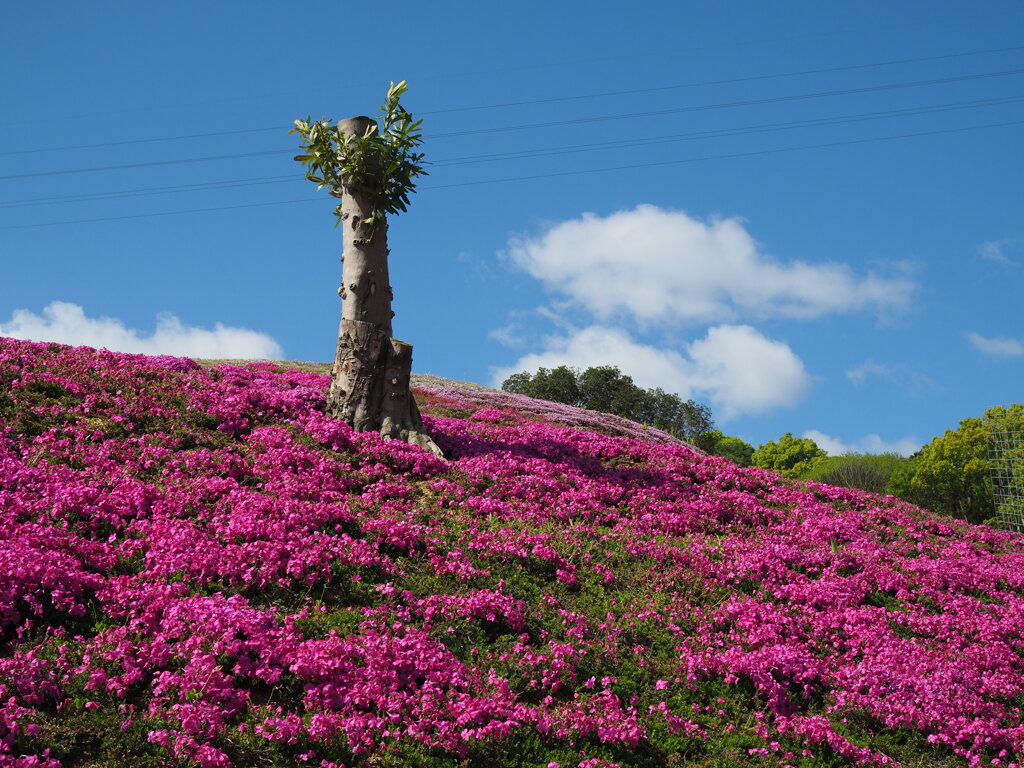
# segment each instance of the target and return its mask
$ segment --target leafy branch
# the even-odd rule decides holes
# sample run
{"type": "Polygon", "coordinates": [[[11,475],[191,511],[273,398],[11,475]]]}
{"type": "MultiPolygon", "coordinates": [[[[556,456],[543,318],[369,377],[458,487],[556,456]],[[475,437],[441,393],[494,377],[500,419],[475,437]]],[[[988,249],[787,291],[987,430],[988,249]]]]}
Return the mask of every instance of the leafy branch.
{"type": "MultiPolygon", "coordinates": [[[[326,188],[333,197],[341,199],[347,189],[367,196],[371,202],[371,216],[365,222],[372,227],[384,220],[387,215],[406,211],[410,195],[415,189],[415,178],[427,174],[423,166],[423,154],[415,151],[422,142],[421,120],[413,120],[412,116],[400,103],[400,98],[408,89],[405,80],[390,84],[377,124],[370,125],[363,135],[343,134],[334,122],[326,118],[316,121],[310,119],[294,121],[296,127],[288,133],[300,133],[302,153],[293,158],[306,168],[306,178],[318,184],[318,189],[326,188]]],[[[341,220],[341,202],[335,208],[336,226],[341,220]]]]}

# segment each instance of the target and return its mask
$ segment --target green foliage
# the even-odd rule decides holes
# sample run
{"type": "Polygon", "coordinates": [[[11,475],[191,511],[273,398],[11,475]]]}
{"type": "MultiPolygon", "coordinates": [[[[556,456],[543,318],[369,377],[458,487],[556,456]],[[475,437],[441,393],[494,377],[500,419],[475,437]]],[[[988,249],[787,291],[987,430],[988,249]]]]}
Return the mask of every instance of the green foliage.
{"type": "Polygon", "coordinates": [[[840,456],[828,457],[817,460],[799,474],[800,479],[813,480],[831,485],[864,490],[877,493],[889,492],[889,483],[895,472],[910,464],[910,460],[895,453],[875,454],[864,454],[850,453],[840,456]]]}
{"type": "Polygon", "coordinates": [[[752,462],[754,466],[775,470],[786,476],[795,478],[812,468],[815,463],[826,456],[826,452],[809,438],[797,438],[787,431],[778,441],[768,441],[757,448],[752,455],[752,462]]]}
{"type": "Polygon", "coordinates": [[[714,423],[710,407],[690,399],[684,402],[678,395],[664,392],[661,388],[654,388],[643,393],[637,420],[649,423],[680,438],[691,441],[712,428],[714,423]]]}
{"type": "Polygon", "coordinates": [[[564,365],[550,370],[541,367],[533,377],[526,373],[517,374],[511,377],[503,385],[504,391],[525,393],[527,389],[530,397],[577,406],[582,404],[581,392],[577,382],[578,372],[564,365]]]}
{"type": "Polygon", "coordinates": [[[629,417],[626,414],[632,414],[641,403],[641,391],[634,383],[631,377],[622,373],[616,366],[599,366],[589,368],[580,374],[579,383],[583,407],[593,410],[629,417]]]}
{"type": "MultiPolygon", "coordinates": [[[[506,392],[511,393],[522,394],[533,397],[530,393],[532,388],[533,378],[530,374],[524,371],[510,375],[502,384],[501,389],[506,392]]],[[[548,371],[544,367],[537,372],[548,371]]],[[[564,402],[560,400],[557,402],[564,402]]]]}
{"type": "Polygon", "coordinates": [[[912,483],[920,461],[921,451],[918,451],[893,470],[886,488],[887,493],[907,501],[912,501],[912,483]]]}
{"type": "Polygon", "coordinates": [[[913,474],[908,479],[905,473],[893,478],[891,490],[907,500],[936,512],[978,523],[992,517],[994,509],[990,477],[989,447],[988,431],[978,417],[961,420],[958,430],[948,430],[925,446],[913,463],[913,474]]]}
{"type": "Polygon", "coordinates": [[[886,487],[887,492],[936,512],[978,523],[987,522],[1008,510],[996,507],[997,500],[993,492],[994,481],[996,494],[1002,499],[1024,497],[1024,463],[1019,459],[1024,453],[1024,434],[1017,425],[1024,423],[1024,404],[1015,404],[1005,408],[1000,406],[989,409],[981,418],[963,419],[956,430],[948,430],[894,470],[886,487]],[[997,479],[993,480],[993,434],[998,434],[1003,453],[997,479]]]}
{"type": "Polygon", "coordinates": [[[720,440],[726,436],[719,429],[710,429],[700,434],[693,440],[693,444],[698,448],[709,454],[719,455],[714,450],[720,440]]]}
{"type": "MultiPolygon", "coordinates": [[[[326,188],[333,197],[342,198],[346,188],[357,190],[372,201],[372,215],[365,223],[374,225],[384,220],[387,215],[407,211],[410,193],[415,191],[415,178],[426,173],[422,164],[424,155],[415,151],[422,141],[421,120],[414,121],[411,115],[398,101],[408,88],[405,80],[397,84],[391,83],[379,117],[380,127],[371,125],[364,135],[344,134],[328,117],[314,122],[309,118],[293,121],[296,127],[288,132],[301,134],[303,153],[293,158],[306,168],[306,178],[318,184],[318,189],[326,188]]],[[[336,226],[341,220],[341,202],[335,208],[336,226]]]]}
{"type": "Polygon", "coordinates": [[[684,402],[678,395],[666,392],[661,387],[645,390],[638,387],[630,376],[623,373],[616,366],[599,366],[580,371],[563,365],[553,369],[540,368],[535,374],[520,372],[509,376],[502,384],[503,391],[613,414],[656,427],[682,439],[695,441],[714,426],[711,410],[707,405],[690,400],[684,402]]]}
{"type": "Polygon", "coordinates": [[[989,428],[1018,424],[1024,421],[1024,404],[1012,404],[1007,407],[1000,406],[996,406],[986,411],[983,416],[983,423],[989,428]]]}
{"type": "Polygon", "coordinates": [[[990,456],[994,502],[999,526],[1022,533],[1021,516],[1024,512],[1024,404],[1015,404],[1006,408],[999,406],[986,411],[982,420],[990,436],[990,456]]]}
{"type": "Polygon", "coordinates": [[[696,446],[709,454],[724,457],[740,466],[751,466],[753,454],[755,450],[753,446],[737,437],[725,435],[718,429],[710,429],[698,435],[693,441],[696,446]]]}

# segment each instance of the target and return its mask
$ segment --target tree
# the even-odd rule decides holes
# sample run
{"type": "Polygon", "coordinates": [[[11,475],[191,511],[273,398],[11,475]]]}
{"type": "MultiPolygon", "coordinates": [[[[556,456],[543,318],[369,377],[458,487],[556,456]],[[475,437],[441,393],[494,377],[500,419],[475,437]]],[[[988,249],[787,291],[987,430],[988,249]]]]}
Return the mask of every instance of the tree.
{"type": "Polygon", "coordinates": [[[525,371],[511,375],[502,383],[502,391],[525,395],[529,397],[578,406],[580,405],[580,393],[577,381],[579,373],[574,369],[563,365],[551,370],[541,367],[533,376],[525,371]]]}
{"type": "Polygon", "coordinates": [[[740,466],[750,466],[755,447],[737,437],[725,435],[718,429],[708,429],[695,437],[692,441],[697,447],[709,454],[724,457],[740,466]]]}
{"type": "Polygon", "coordinates": [[[540,399],[572,405],[579,405],[580,399],[580,391],[577,382],[577,372],[566,366],[562,365],[550,370],[541,367],[532,379],[530,396],[540,399]]]}
{"type": "Polygon", "coordinates": [[[716,443],[714,454],[726,458],[743,467],[751,466],[754,447],[750,444],[738,437],[726,435],[716,443]]]}
{"type": "Polygon", "coordinates": [[[640,392],[636,408],[631,418],[653,426],[682,439],[692,442],[700,435],[711,429],[714,424],[710,408],[704,404],[698,403],[691,399],[684,402],[678,395],[666,392],[659,387],[640,392]]]}
{"type": "Polygon", "coordinates": [[[993,498],[998,526],[1020,533],[1024,532],[1024,404],[1014,404],[1007,407],[997,406],[985,412],[983,422],[988,432],[990,440],[989,448],[993,498]]]}
{"type": "Polygon", "coordinates": [[[622,373],[617,366],[598,366],[589,368],[580,375],[579,384],[582,406],[588,409],[617,415],[628,418],[638,409],[643,393],[634,383],[632,377],[622,373]]]}
{"type": "Polygon", "coordinates": [[[973,523],[995,523],[1016,530],[1020,529],[1021,501],[1024,495],[1024,404],[1014,404],[1007,407],[997,406],[986,411],[982,418],[963,419],[956,430],[948,430],[925,446],[892,474],[887,487],[889,493],[938,513],[960,518],[973,523]]]}
{"type": "Polygon", "coordinates": [[[694,440],[700,435],[714,428],[714,421],[710,407],[705,404],[690,399],[680,403],[679,417],[674,424],[670,423],[665,429],[685,440],[690,441],[694,440]]]}
{"type": "Polygon", "coordinates": [[[912,486],[913,480],[920,462],[922,451],[919,450],[907,458],[905,462],[894,469],[885,488],[885,492],[904,500],[914,503],[912,486]]]}
{"type": "Polygon", "coordinates": [[[405,211],[417,177],[424,174],[422,154],[415,151],[421,142],[420,125],[399,102],[407,87],[405,81],[390,86],[381,109],[380,124],[364,115],[343,120],[296,120],[292,133],[300,133],[302,153],[295,157],[306,169],[306,177],[338,200],[334,213],[343,230],[343,271],[341,288],[342,312],[327,404],[327,414],[345,421],[358,431],[378,431],[387,439],[403,439],[441,456],[441,451],[425,431],[409,385],[413,346],[392,337],[392,288],[388,277],[387,216],[405,211]]]}
{"type": "Polygon", "coordinates": [[[902,498],[936,512],[978,523],[993,517],[994,511],[988,451],[990,434],[980,418],[969,418],[961,421],[957,430],[948,430],[941,436],[935,437],[912,462],[913,472],[908,481],[905,475],[895,476],[890,480],[890,489],[902,498]]]}
{"type": "Polygon", "coordinates": [[[534,397],[531,393],[533,378],[528,372],[523,371],[511,375],[501,384],[501,389],[506,392],[525,395],[529,397],[534,397]]]}
{"type": "Polygon", "coordinates": [[[754,466],[775,470],[786,476],[795,477],[810,467],[816,459],[826,456],[826,452],[817,446],[815,442],[808,438],[797,438],[787,431],[777,442],[769,441],[761,445],[752,453],[752,462],[754,466]]]}
{"type": "Polygon", "coordinates": [[[542,367],[534,374],[519,372],[508,377],[501,386],[504,391],[613,414],[652,426],[691,442],[712,428],[713,422],[710,408],[691,399],[684,403],[679,396],[657,388],[645,390],[635,385],[631,377],[623,373],[615,366],[591,367],[582,372],[563,365],[551,370],[542,367]]]}

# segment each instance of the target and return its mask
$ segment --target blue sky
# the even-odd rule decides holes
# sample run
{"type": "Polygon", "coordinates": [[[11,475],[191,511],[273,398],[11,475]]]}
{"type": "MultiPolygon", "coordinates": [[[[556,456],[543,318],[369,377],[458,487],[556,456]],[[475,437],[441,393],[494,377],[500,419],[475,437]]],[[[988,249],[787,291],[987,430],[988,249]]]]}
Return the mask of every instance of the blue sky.
{"type": "Polygon", "coordinates": [[[288,126],[296,117],[375,115],[390,80],[409,80],[405,106],[423,119],[430,170],[407,213],[390,221],[396,335],[414,344],[414,370],[493,385],[511,371],[540,366],[616,364],[638,382],[710,403],[721,428],[756,445],[787,432],[815,437],[824,448],[910,451],[987,407],[1021,400],[1024,324],[1019,307],[1023,253],[1024,7],[1016,2],[659,2],[634,6],[597,2],[310,4],[177,1],[9,4],[0,33],[0,335],[176,354],[330,360],[339,314],[340,241],[329,198],[303,179],[288,126]]]}

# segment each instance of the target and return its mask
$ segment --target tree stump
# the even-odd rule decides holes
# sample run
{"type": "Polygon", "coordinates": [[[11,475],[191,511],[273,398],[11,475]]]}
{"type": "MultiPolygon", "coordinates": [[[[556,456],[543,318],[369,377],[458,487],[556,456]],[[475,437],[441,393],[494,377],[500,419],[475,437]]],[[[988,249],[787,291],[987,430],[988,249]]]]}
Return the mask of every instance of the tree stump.
{"type": "MultiPolygon", "coordinates": [[[[379,431],[385,439],[398,439],[421,447],[442,458],[440,449],[424,430],[421,417],[410,389],[412,345],[392,337],[392,289],[389,282],[387,236],[387,223],[383,220],[366,223],[373,215],[375,201],[367,191],[353,184],[345,184],[342,189],[341,212],[343,223],[343,271],[341,288],[342,312],[327,408],[328,415],[343,420],[358,431],[379,431]]],[[[337,122],[339,133],[364,135],[375,122],[369,117],[361,116],[337,122]]]]}

